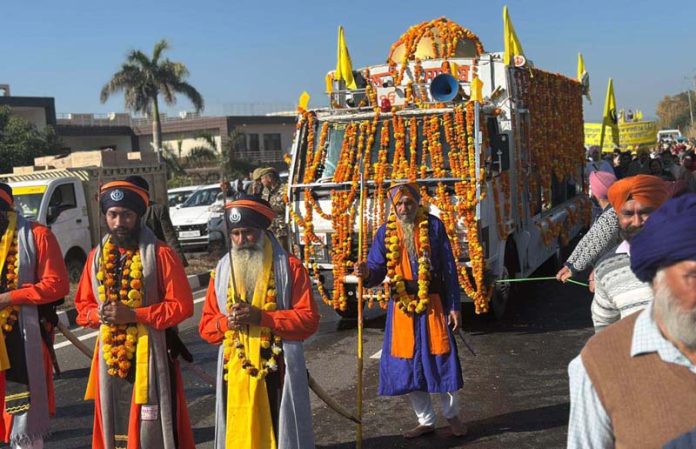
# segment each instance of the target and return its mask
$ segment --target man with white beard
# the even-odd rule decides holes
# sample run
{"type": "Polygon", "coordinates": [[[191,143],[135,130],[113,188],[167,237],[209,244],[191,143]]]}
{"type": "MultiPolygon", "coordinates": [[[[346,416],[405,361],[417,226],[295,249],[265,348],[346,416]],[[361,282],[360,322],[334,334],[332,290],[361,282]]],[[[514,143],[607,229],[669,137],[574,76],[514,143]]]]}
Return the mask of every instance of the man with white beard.
{"type": "Polygon", "coordinates": [[[571,405],[568,440],[568,448],[665,448],[672,449],[693,447],[690,443],[696,436],[696,263],[696,194],[688,194],[668,201],[653,213],[631,243],[631,268],[639,280],[650,283],[655,299],[649,307],[610,326],[592,338],[569,366],[571,405]]]}
{"type": "Polygon", "coordinates": [[[408,394],[419,424],[404,432],[403,437],[410,439],[435,432],[436,416],[429,394],[437,392],[452,436],[459,437],[466,435],[467,429],[460,419],[457,392],[464,385],[454,335],[461,325],[460,291],[456,265],[443,222],[429,213],[422,204],[418,186],[412,182],[393,185],[387,193],[393,207],[386,223],[378,229],[366,262],[355,266],[355,273],[364,279],[366,288],[377,286],[388,276],[391,289],[391,299],[388,304],[384,338],[380,362],[379,394],[387,397],[408,394]]]}
{"type": "Polygon", "coordinates": [[[313,449],[314,445],[307,375],[302,342],[318,329],[319,317],[312,295],[310,278],[307,271],[298,259],[284,251],[276,238],[267,230],[276,214],[267,202],[257,197],[243,195],[225,206],[230,231],[231,251],[220,260],[209,285],[199,328],[202,338],[212,344],[220,345],[217,372],[215,449],[233,448],[238,449],[313,449]]]}

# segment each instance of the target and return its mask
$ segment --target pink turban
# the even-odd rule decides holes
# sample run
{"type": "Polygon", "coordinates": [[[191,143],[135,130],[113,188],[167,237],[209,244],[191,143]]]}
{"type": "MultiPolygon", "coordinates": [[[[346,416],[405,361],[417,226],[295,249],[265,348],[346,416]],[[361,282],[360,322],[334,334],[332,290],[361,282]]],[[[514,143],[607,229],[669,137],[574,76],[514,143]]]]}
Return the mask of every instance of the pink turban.
{"type": "Polygon", "coordinates": [[[617,179],[614,174],[608,172],[600,171],[595,171],[590,174],[589,179],[590,186],[592,194],[599,199],[607,199],[608,191],[611,186],[617,179]]]}

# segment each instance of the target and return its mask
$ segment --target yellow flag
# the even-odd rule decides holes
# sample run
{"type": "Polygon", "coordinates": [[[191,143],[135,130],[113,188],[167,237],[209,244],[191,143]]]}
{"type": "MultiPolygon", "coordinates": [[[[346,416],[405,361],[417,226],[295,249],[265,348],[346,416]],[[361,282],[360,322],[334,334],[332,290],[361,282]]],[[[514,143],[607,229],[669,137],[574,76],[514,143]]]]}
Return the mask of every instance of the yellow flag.
{"type": "Polygon", "coordinates": [[[352,63],[348,49],[345,41],[343,27],[339,25],[338,34],[337,64],[334,76],[334,80],[340,80],[344,81],[347,88],[353,90],[357,88],[352,72],[352,63]]]}
{"type": "Polygon", "coordinates": [[[471,82],[471,90],[470,101],[478,102],[482,102],[482,89],[483,83],[478,77],[474,77],[471,82]]]}
{"type": "Polygon", "coordinates": [[[585,67],[584,60],[582,54],[578,53],[577,79],[582,85],[582,92],[587,98],[591,104],[590,89],[590,82],[589,75],[585,67]]]}
{"type": "Polygon", "coordinates": [[[603,148],[605,129],[608,125],[612,132],[612,140],[615,145],[619,146],[619,136],[618,121],[616,101],[614,93],[613,80],[609,78],[603,116],[603,121],[600,136],[600,148],[603,148]]]}
{"type": "Polygon", "coordinates": [[[524,52],[517,36],[513,25],[510,19],[507,6],[504,6],[503,12],[504,32],[504,56],[503,60],[505,65],[511,65],[514,61],[514,56],[524,56],[524,52]]]}
{"type": "Polygon", "coordinates": [[[306,111],[310,100],[310,95],[307,91],[303,91],[298,100],[297,110],[300,111],[306,111]]]}

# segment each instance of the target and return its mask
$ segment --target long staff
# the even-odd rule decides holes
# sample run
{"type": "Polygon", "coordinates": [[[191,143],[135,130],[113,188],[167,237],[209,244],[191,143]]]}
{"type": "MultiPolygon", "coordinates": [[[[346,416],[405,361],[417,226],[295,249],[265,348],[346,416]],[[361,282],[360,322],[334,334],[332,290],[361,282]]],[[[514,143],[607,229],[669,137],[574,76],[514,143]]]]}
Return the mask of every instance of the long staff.
{"type": "MultiPolygon", "coordinates": [[[[358,309],[357,313],[358,319],[357,323],[358,335],[357,358],[357,415],[359,422],[356,426],[356,449],[362,449],[362,415],[363,383],[363,282],[362,277],[358,277],[357,296],[358,309]]],[[[363,264],[363,247],[364,235],[365,191],[364,174],[361,172],[360,183],[359,210],[358,247],[358,252],[357,261],[358,265],[363,264]]]]}
{"type": "MultiPolygon", "coordinates": [[[[227,252],[229,256],[230,274],[230,278],[234,292],[233,302],[239,302],[240,294],[237,288],[235,277],[232,254],[232,244],[229,226],[226,205],[227,207],[227,194],[228,188],[225,188],[222,193],[223,197],[223,220],[225,227],[225,235],[223,242],[227,244],[227,252]]],[[[221,180],[223,185],[227,185],[227,183],[223,169],[221,169],[221,180]]]]}

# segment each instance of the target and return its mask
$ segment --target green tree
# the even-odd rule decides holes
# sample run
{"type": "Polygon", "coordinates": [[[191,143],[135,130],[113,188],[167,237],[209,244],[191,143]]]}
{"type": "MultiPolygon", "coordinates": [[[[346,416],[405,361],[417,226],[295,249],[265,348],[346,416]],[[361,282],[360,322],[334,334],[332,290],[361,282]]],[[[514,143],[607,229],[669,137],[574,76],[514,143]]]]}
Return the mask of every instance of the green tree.
{"type": "Polygon", "coordinates": [[[243,178],[247,176],[249,172],[253,171],[258,165],[243,159],[235,157],[239,151],[245,149],[246,135],[236,129],[232,129],[228,136],[226,144],[222,147],[222,165],[226,174],[232,179],[243,178]]]}
{"type": "Polygon", "coordinates": [[[163,39],[155,44],[151,57],[139,50],[130,51],[121,67],[103,87],[101,91],[100,98],[102,103],[106,102],[112,93],[123,91],[126,107],[134,112],[147,114],[152,119],[153,135],[153,144],[155,151],[161,152],[161,126],[159,114],[159,99],[160,94],[168,106],[176,103],[176,94],[183,94],[190,100],[197,113],[204,109],[204,101],[201,95],[192,85],[185,81],[189,75],[189,71],[183,63],[171,61],[167,58],[162,58],[163,53],[169,48],[168,42],[163,39]]]}
{"type": "Polygon", "coordinates": [[[22,117],[11,114],[11,109],[7,106],[0,106],[0,173],[6,173],[11,172],[13,167],[27,165],[33,165],[35,157],[55,154],[61,149],[61,142],[52,127],[46,126],[41,132],[31,123],[22,117]]]}

